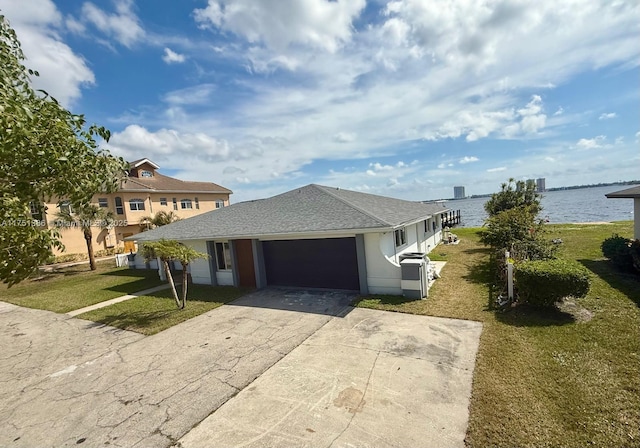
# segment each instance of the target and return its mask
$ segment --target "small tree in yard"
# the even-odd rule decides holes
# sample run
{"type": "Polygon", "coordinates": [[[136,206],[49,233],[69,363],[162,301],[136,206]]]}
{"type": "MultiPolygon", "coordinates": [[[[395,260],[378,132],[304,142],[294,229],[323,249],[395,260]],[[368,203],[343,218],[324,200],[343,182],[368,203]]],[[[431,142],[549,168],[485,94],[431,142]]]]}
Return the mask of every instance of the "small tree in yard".
{"type": "Polygon", "coordinates": [[[535,191],[535,184],[530,182],[516,181],[511,177],[507,183],[501,184],[501,190],[497,193],[492,194],[490,199],[484,205],[485,210],[490,218],[501,212],[518,208],[525,207],[536,216],[542,209],[540,202],[542,196],[535,191]]]}
{"type": "Polygon", "coordinates": [[[93,204],[84,204],[69,207],[57,213],[55,223],[57,227],[78,227],[82,230],[87,247],[87,252],[91,271],[96,269],[95,259],[92,242],[93,236],[92,227],[96,226],[102,229],[108,228],[112,226],[114,221],[113,213],[93,204]]]}
{"type": "Polygon", "coordinates": [[[29,204],[38,207],[47,199],[54,197],[67,199],[74,203],[88,203],[97,192],[109,193],[117,190],[128,166],[123,159],[113,157],[106,151],[98,150],[96,135],[108,141],[110,134],[108,130],[97,126],[87,126],[83,116],[71,113],[45,92],[34,90],[30,78],[39,74],[23,65],[25,59],[16,34],[0,11],[0,225],[0,281],[13,285],[25,279],[50,257],[52,248],[63,248],[58,231],[48,228],[32,218],[29,204]]]}
{"type": "Polygon", "coordinates": [[[203,258],[208,258],[207,254],[198,252],[193,249],[182,244],[177,241],[161,239],[160,241],[146,243],[142,246],[147,261],[154,258],[159,258],[163,266],[175,300],[176,304],[179,309],[184,309],[186,305],[188,280],[187,268],[193,260],[203,258]],[[175,260],[181,262],[183,275],[182,284],[182,297],[179,298],[173,278],[169,266],[169,262],[175,260]]]}

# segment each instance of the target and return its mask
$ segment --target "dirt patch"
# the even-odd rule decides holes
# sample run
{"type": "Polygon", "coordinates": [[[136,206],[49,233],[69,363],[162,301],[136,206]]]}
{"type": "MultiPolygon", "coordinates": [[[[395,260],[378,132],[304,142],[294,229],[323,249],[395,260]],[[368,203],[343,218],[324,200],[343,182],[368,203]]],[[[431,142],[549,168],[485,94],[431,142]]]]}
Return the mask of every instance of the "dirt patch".
{"type": "Polygon", "coordinates": [[[592,312],[576,303],[574,299],[570,298],[566,298],[557,304],[558,309],[561,311],[572,315],[576,322],[581,323],[590,321],[593,317],[593,312],[592,312]]]}

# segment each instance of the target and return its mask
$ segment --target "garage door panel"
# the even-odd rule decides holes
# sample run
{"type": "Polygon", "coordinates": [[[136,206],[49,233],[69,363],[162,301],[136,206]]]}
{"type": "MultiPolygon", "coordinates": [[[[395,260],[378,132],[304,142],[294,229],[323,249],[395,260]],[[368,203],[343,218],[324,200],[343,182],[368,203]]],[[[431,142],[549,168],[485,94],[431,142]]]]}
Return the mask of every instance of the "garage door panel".
{"type": "Polygon", "coordinates": [[[288,240],[263,241],[265,268],[267,276],[267,283],[271,285],[345,289],[358,290],[359,284],[355,238],[330,238],[326,239],[288,240]]]}

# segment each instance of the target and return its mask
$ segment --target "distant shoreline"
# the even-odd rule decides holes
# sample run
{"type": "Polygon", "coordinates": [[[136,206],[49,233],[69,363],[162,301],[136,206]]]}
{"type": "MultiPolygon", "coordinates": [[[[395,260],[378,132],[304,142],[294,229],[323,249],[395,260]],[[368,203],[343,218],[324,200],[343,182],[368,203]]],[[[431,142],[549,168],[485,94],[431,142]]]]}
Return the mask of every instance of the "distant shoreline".
{"type": "MultiPolygon", "coordinates": [[[[546,192],[559,191],[593,188],[610,186],[619,185],[625,186],[626,185],[633,185],[640,184],[640,180],[634,180],[630,181],[624,181],[607,183],[603,183],[583,185],[568,186],[548,188],[542,193],[546,192]]],[[[448,198],[428,200],[422,202],[451,201],[455,201],[467,199],[484,198],[491,197],[492,193],[488,193],[484,194],[472,195],[462,198],[448,198]]]]}

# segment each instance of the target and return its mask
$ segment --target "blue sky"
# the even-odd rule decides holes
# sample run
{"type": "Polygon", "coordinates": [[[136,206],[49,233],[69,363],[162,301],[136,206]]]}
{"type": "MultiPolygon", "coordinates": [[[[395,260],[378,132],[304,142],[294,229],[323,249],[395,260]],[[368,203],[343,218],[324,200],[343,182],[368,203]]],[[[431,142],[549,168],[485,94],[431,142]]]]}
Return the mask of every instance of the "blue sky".
{"type": "Polygon", "coordinates": [[[547,187],[638,179],[640,175],[640,5],[637,1],[555,0],[522,1],[362,0],[234,0],[152,1],[0,0],[0,9],[18,33],[30,67],[41,72],[33,84],[50,92],[71,110],[111,129],[113,137],[105,147],[129,160],[147,157],[161,166],[164,173],[188,180],[212,181],[233,189],[232,202],[270,196],[311,182],[414,200],[452,197],[454,185],[465,185],[467,194],[494,192],[506,178],[546,178],[547,187]]]}

